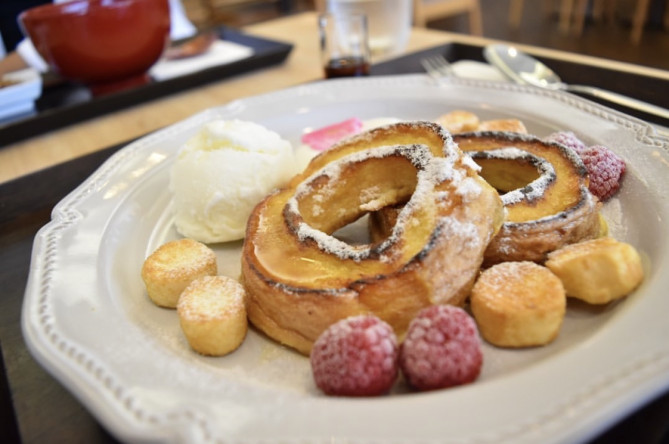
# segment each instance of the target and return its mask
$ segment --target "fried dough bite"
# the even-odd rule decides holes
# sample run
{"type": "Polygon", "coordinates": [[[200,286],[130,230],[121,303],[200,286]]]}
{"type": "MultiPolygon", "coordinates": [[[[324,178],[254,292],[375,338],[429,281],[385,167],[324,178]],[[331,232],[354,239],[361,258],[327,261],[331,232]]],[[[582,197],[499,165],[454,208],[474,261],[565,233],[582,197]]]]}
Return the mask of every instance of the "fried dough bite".
{"type": "Polygon", "coordinates": [[[211,356],[223,356],[237,349],[243,341],[247,333],[248,325],[244,301],[245,295],[244,289],[236,280],[223,276],[205,276],[192,282],[182,293],[177,306],[177,311],[181,327],[191,347],[200,354],[211,356]]]}
{"type": "Polygon", "coordinates": [[[175,308],[181,292],[194,280],[202,276],[217,274],[217,266],[216,255],[208,246],[191,239],[185,238],[168,242],[161,246],[146,259],[141,270],[141,275],[150,298],[156,305],[169,308],[175,308]]]}
{"type": "Polygon", "coordinates": [[[629,244],[618,241],[610,237],[603,237],[570,245],[550,253],[545,265],[556,275],[561,279],[568,296],[580,299],[592,304],[604,304],[623,297],[630,293],[642,282],[644,275],[640,256],[634,247],[629,244]]]}
{"type": "Polygon", "coordinates": [[[471,300],[471,309],[479,327],[482,337],[493,345],[504,347],[525,347],[545,345],[553,341],[557,336],[564,318],[566,307],[566,295],[561,280],[548,269],[533,262],[522,262],[503,262],[483,271],[472,289],[471,300]]]}

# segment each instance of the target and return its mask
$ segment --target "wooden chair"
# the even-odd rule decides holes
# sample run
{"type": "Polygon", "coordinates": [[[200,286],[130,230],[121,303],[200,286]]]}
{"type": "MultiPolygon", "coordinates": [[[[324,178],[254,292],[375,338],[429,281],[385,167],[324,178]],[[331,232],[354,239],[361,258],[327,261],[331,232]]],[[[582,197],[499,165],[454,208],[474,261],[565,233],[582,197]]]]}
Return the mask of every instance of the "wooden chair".
{"type": "Polygon", "coordinates": [[[428,20],[442,18],[467,13],[469,17],[469,29],[471,34],[482,36],[483,30],[480,1],[478,0],[414,0],[414,26],[425,27],[428,20]]]}
{"type": "MultiPolygon", "coordinates": [[[[630,34],[631,41],[635,44],[639,44],[641,40],[645,23],[646,22],[650,6],[652,0],[637,0],[635,9],[632,18],[632,28],[630,34]]],[[[596,20],[601,18],[604,13],[611,21],[615,14],[616,0],[593,0],[593,18],[596,20]]],[[[588,0],[576,0],[576,5],[574,13],[574,32],[577,36],[582,34],[588,5],[588,0]]],[[[663,24],[665,28],[669,28],[669,2],[667,2],[663,24]]]]}
{"type": "MultiPolygon", "coordinates": [[[[571,26],[575,0],[558,0],[557,4],[555,0],[544,0],[544,8],[545,14],[550,14],[554,12],[557,5],[557,7],[559,18],[559,29],[564,33],[568,33],[571,26]]],[[[522,19],[524,4],[524,0],[511,0],[508,19],[510,27],[514,29],[518,28],[522,19]]]]}
{"type": "Polygon", "coordinates": [[[288,12],[291,7],[291,0],[198,0],[205,11],[208,18],[209,25],[214,26],[223,23],[234,23],[241,10],[247,7],[262,4],[270,4],[279,12],[288,12]]]}
{"type": "Polygon", "coordinates": [[[637,6],[632,21],[632,26],[631,37],[632,41],[636,44],[640,43],[643,31],[643,28],[648,14],[648,10],[650,6],[650,0],[637,0],[637,6]]]}
{"type": "MultiPolygon", "coordinates": [[[[632,20],[631,40],[635,44],[639,44],[641,40],[645,23],[646,22],[650,6],[651,0],[637,0],[637,5],[632,20]]],[[[669,1],[666,0],[663,21],[663,26],[665,30],[669,30],[669,1]]]]}
{"type": "MultiPolygon", "coordinates": [[[[614,19],[615,13],[616,0],[594,0],[593,5],[593,10],[592,15],[595,20],[600,20],[605,15],[611,22],[614,19]]],[[[576,0],[573,21],[574,19],[574,33],[578,36],[582,35],[588,4],[589,4],[588,0],[576,0]]]]}
{"type": "MultiPolygon", "coordinates": [[[[522,19],[524,4],[524,0],[511,0],[510,4],[508,21],[510,26],[514,29],[518,28],[522,19]]],[[[555,0],[544,0],[543,5],[545,14],[549,14],[553,12],[555,4],[555,0]]]]}

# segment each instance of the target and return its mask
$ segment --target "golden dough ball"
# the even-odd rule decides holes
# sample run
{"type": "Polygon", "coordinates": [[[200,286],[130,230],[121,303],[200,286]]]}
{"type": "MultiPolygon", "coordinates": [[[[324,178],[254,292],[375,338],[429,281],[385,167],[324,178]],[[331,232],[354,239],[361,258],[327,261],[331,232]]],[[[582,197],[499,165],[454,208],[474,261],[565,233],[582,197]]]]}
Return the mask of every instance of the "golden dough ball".
{"type": "Polygon", "coordinates": [[[440,116],[434,121],[441,125],[451,133],[456,133],[467,132],[476,130],[479,124],[479,119],[477,115],[468,111],[460,110],[456,110],[440,116]]]}
{"type": "Polygon", "coordinates": [[[217,274],[217,262],[215,253],[207,246],[194,240],[186,238],[168,242],[161,246],[146,259],[141,270],[141,275],[150,298],[156,305],[169,308],[175,308],[181,293],[191,282],[200,277],[217,274]]]}
{"type": "Polygon", "coordinates": [[[248,324],[245,306],[245,292],[241,284],[235,280],[224,276],[205,276],[192,282],[183,292],[178,302],[177,309],[181,327],[191,347],[200,354],[211,356],[222,356],[231,352],[238,348],[243,341],[247,332],[248,324]]]}
{"type": "Polygon", "coordinates": [[[630,293],[642,282],[644,275],[640,255],[633,246],[609,237],[605,237],[566,246],[549,254],[546,266],[562,280],[568,296],[580,299],[592,304],[604,304],[623,297],[630,293]]]}
{"type": "Polygon", "coordinates": [[[498,119],[494,120],[490,120],[481,122],[478,127],[476,131],[497,131],[512,132],[524,134],[527,134],[528,132],[523,122],[517,119],[498,119]]]}
{"type": "Polygon", "coordinates": [[[471,297],[471,308],[482,336],[493,345],[504,347],[524,347],[544,345],[554,340],[557,336],[564,318],[566,307],[566,297],[564,288],[559,278],[545,267],[532,262],[503,262],[483,271],[473,287],[471,297]]]}

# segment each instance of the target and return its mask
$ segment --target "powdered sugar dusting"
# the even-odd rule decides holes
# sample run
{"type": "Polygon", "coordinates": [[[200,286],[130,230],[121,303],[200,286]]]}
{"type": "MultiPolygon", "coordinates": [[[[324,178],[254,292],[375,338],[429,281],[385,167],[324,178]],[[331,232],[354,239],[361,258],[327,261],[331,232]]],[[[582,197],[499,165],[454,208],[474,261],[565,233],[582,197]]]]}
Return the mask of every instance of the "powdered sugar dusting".
{"type": "Polygon", "coordinates": [[[360,201],[363,202],[368,202],[373,201],[374,196],[378,196],[380,194],[381,190],[379,186],[374,186],[362,191],[360,195],[360,201]]]}
{"type": "Polygon", "coordinates": [[[216,271],[216,256],[213,250],[201,243],[189,238],[184,238],[165,243],[153,252],[146,260],[143,267],[143,273],[147,278],[164,279],[168,281],[172,281],[183,278],[185,276],[195,276],[207,272],[211,270],[216,271]]]}
{"type": "Polygon", "coordinates": [[[522,188],[516,189],[503,194],[501,198],[504,205],[511,205],[526,202],[530,203],[543,198],[546,190],[557,178],[555,170],[552,164],[544,159],[526,151],[513,147],[506,147],[493,150],[483,151],[477,151],[469,153],[473,159],[493,159],[518,160],[527,162],[534,166],[539,173],[539,177],[522,188]]]}
{"type": "MultiPolygon", "coordinates": [[[[297,186],[295,194],[288,200],[285,210],[298,221],[295,228],[298,239],[302,242],[309,240],[315,241],[319,249],[340,259],[351,259],[358,262],[374,255],[381,256],[386,261],[392,260],[392,253],[389,248],[396,243],[412,220],[416,209],[424,202],[435,200],[435,187],[440,183],[450,180],[458,185],[464,177],[461,172],[455,170],[453,160],[433,156],[429,148],[423,145],[390,145],[353,153],[326,165],[314,173],[303,182],[297,186]],[[313,191],[315,179],[326,177],[331,181],[339,177],[346,165],[362,162],[374,158],[383,158],[389,156],[403,156],[418,170],[416,187],[409,201],[402,209],[389,237],[378,245],[350,245],[306,223],[299,212],[298,200],[313,191]]],[[[475,186],[467,182],[461,189],[461,194],[476,193],[475,186]]],[[[318,193],[327,193],[327,184],[319,189],[318,193]]],[[[364,134],[356,137],[370,137],[364,134]]],[[[365,190],[370,193],[374,190],[365,190]]]]}
{"type": "Polygon", "coordinates": [[[456,190],[457,195],[461,196],[463,203],[466,204],[474,200],[481,194],[482,190],[481,186],[475,179],[471,177],[466,177],[459,185],[456,190]]]}
{"type": "Polygon", "coordinates": [[[579,152],[590,177],[590,183],[589,187],[590,191],[602,201],[606,201],[616,193],[621,185],[621,181],[626,169],[626,165],[623,159],[607,148],[600,145],[594,145],[579,152]]]}
{"type": "Polygon", "coordinates": [[[297,228],[296,234],[300,242],[307,240],[311,240],[315,242],[320,250],[331,254],[342,259],[351,259],[359,261],[370,256],[370,247],[366,245],[351,245],[321,231],[312,227],[304,222],[300,222],[297,228]]]}
{"type": "MultiPolygon", "coordinates": [[[[352,136],[334,145],[333,148],[345,144],[364,142],[373,140],[379,132],[395,131],[399,128],[407,128],[408,131],[425,130],[429,131],[438,135],[442,142],[442,157],[454,164],[458,160],[466,161],[460,152],[450,133],[442,126],[434,122],[418,120],[419,121],[406,121],[390,123],[372,129],[352,136]]],[[[476,171],[479,166],[471,165],[476,171]]]]}
{"type": "Polygon", "coordinates": [[[478,377],[483,361],[480,340],[475,322],[465,311],[457,307],[445,305],[435,305],[421,311],[411,323],[400,352],[400,366],[410,385],[421,390],[430,390],[449,387],[474,381],[478,377]]]}
{"type": "Polygon", "coordinates": [[[391,326],[372,315],[359,315],[342,320],[332,325],[321,334],[314,344],[310,357],[314,379],[318,387],[328,395],[363,396],[378,395],[389,390],[396,378],[398,350],[397,340],[391,326]]]}
{"type": "Polygon", "coordinates": [[[544,141],[552,143],[557,143],[565,146],[579,153],[584,150],[586,146],[583,141],[571,131],[558,131],[560,132],[555,132],[545,137],[544,141]]]}
{"type": "Polygon", "coordinates": [[[478,231],[478,226],[469,221],[461,221],[454,217],[445,217],[440,220],[440,225],[446,236],[456,242],[458,242],[462,251],[467,251],[476,250],[480,247],[481,241],[478,231]]]}
{"type": "MultiPolygon", "coordinates": [[[[496,264],[482,272],[472,291],[472,295],[475,315],[476,315],[476,305],[496,309],[492,307],[503,307],[503,311],[508,314],[509,321],[514,322],[513,318],[517,316],[519,312],[526,311],[537,314],[536,310],[537,304],[541,304],[543,310],[550,310],[554,307],[563,307],[566,302],[563,286],[559,278],[546,267],[530,261],[510,261],[496,264]]],[[[536,322],[545,323],[545,328],[550,328],[550,318],[542,316],[535,318],[536,322]]],[[[527,324],[528,331],[533,330],[527,324]]]]}
{"type": "Polygon", "coordinates": [[[179,299],[177,306],[179,316],[190,321],[200,321],[218,319],[225,319],[245,311],[244,303],[245,291],[241,284],[233,279],[222,276],[205,276],[194,281],[186,288],[179,299]]]}
{"type": "Polygon", "coordinates": [[[532,269],[540,266],[532,262],[524,261],[519,261],[517,262],[505,262],[494,266],[485,270],[484,279],[485,285],[493,290],[488,293],[495,294],[502,292],[502,289],[509,285],[509,282],[516,281],[519,279],[524,279],[525,274],[530,273],[532,269]]]}
{"type": "Polygon", "coordinates": [[[481,167],[475,162],[473,160],[470,156],[463,156],[463,164],[471,169],[476,172],[480,172],[481,171],[481,167]]]}

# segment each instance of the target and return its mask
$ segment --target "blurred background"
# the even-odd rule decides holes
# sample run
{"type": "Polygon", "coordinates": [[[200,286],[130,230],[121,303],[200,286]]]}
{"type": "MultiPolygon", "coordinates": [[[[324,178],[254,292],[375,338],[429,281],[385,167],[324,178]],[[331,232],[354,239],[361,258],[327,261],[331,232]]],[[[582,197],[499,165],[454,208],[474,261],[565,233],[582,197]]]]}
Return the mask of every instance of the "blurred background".
{"type": "MultiPolygon", "coordinates": [[[[453,3],[452,11],[436,14],[426,20],[426,27],[460,33],[476,32],[476,25],[472,26],[472,8],[480,8],[481,34],[485,37],[573,52],[669,70],[669,0],[453,0],[413,0],[429,3],[453,3]],[[570,4],[572,8],[571,20],[566,23],[560,21],[560,8],[570,4]],[[634,23],[642,3],[647,3],[647,12],[638,20],[639,24],[633,34],[634,23]],[[579,11],[583,12],[581,21],[579,11]]],[[[316,0],[182,0],[189,17],[199,29],[222,24],[237,27],[267,20],[281,16],[315,9],[316,0]]]]}

